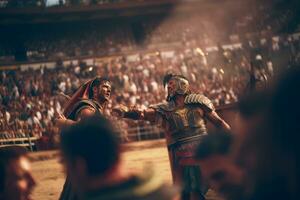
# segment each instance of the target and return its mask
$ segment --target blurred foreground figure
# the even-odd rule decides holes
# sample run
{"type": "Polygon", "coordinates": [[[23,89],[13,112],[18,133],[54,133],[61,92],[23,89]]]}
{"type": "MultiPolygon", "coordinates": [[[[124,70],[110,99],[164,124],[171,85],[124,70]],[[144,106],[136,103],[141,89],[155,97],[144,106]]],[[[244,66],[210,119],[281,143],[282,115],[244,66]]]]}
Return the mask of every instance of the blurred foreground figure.
{"type": "Polygon", "coordinates": [[[64,164],[72,186],[79,200],[135,200],[139,199],[160,200],[169,200],[174,199],[174,190],[164,185],[159,176],[157,178],[149,169],[141,175],[131,174],[123,168],[120,152],[120,144],[117,138],[114,129],[109,121],[100,115],[96,115],[92,117],[84,119],[63,131],[61,135],[61,148],[64,164]]]}
{"type": "Polygon", "coordinates": [[[241,169],[233,162],[231,154],[231,148],[233,137],[230,133],[224,132],[219,131],[217,132],[213,132],[208,135],[204,136],[198,147],[196,151],[196,158],[199,162],[202,174],[204,179],[208,180],[210,187],[219,194],[227,200],[241,200],[243,192],[243,180],[244,176],[241,169]]]}
{"type": "Polygon", "coordinates": [[[247,127],[240,130],[235,149],[237,162],[245,172],[246,178],[246,199],[254,200],[277,199],[293,200],[300,199],[299,191],[300,185],[300,147],[298,138],[300,133],[299,119],[300,107],[300,95],[299,91],[300,85],[300,72],[299,67],[286,71],[272,89],[269,94],[257,94],[254,97],[245,99],[240,105],[242,117],[247,127]]]}
{"type": "MultiPolygon", "coordinates": [[[[57,120],[57,125],[62,128],[73,124],[83,119],[95,114],[99,114],[103,113],[103,110],[110,98],[111,88],[111,84],[109,80],[105,78],[101,77],[97,77],[89,81],[80,87],[70,99],[66,106],[64,110],[64,114],[60,116],[57,120]]],[[[75,200],[76,196],[73,192],[67,177],[66,181],[64,185],[62,193],[59,200],[75,200]]]]}
{"type": "Polygon", "coordinates": [[[230,129],[229,125],[222,119],[216,113],[213,105],[209,99],[203,95],[194,93],[191,92],[188,80],[184,77],[180,75],[167,74],[164,79],[164,85],[167,85],[168,95],[166,103],[162,103],[152,106],[145,110],[129,109],[125,107],[113,109],[121,117],[139,120],[147,120],[162,125],[165,131],[165,135],[167,143],[173,179],[174,184],[183,185],[182,199],[205,199],[204,196],[207,190],[207,185],[202,180],[199,166],[196,164],[193,156],[196,148],[201,140],[202,136],[207,134],[206,125],[206,120],[211,121],[215,126],[226,130],[230,129]]]}
{"type": "Polygon", "coordinates": [[[31,198],[30,196],[36,184],[34,179],[31,173],[31,169],[30,162],[27,156],[27,152],[25,148],[14,146],[4,147],[0,148],[0,200],[30,200],[31,198]]]}

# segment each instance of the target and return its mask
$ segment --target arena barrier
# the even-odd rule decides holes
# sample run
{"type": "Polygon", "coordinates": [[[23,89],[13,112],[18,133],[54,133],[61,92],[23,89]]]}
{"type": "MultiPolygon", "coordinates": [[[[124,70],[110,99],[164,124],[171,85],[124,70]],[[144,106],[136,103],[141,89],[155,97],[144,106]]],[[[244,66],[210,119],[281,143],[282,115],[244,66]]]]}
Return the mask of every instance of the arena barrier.
{"type": "MultiPolygon", "coordinates": [[[[155,125],[144,123],[141,126],[138,122],[137,125],[124,129],[119,129],[119,137],[123,143],[131,142],[148,140],[152,140],[164,138],[164,134],[163,129],[155,125]]],[[[9,146],[14,145],[23,146],[27,148],[32,151],[35,150],[45,150],[50,148],[46,147],[39,146],[40,138],[36,137],[25,136],[19,137],[9,137],[8,134],[0,133],[0,147],[5,146],[9,146]]],[[[238,112],[238,108],[237,103],[232,103],[234,104],[229,104],[222,106],[217,107],[216,110],[223,119],[230,124],[236,123],[239,118],[238,112]]],[[[208,131],[212,131],[216,128],[208,121],[207,124],[208,131]]],[[[48,144],[48,146],[58,146],[52,144],[48,144]]],[[[49,139],[47,142],[50,143],[49,139]]]]}
{"type": "Polygon", "coordinates": [[[36,143],[38,139],[37,137],[23,137],[21,138],[14,138],[0,139],[0,147],[9,146],[22,146],[27,148],[31,151],[33,151],[35,148],[36,143]]]}

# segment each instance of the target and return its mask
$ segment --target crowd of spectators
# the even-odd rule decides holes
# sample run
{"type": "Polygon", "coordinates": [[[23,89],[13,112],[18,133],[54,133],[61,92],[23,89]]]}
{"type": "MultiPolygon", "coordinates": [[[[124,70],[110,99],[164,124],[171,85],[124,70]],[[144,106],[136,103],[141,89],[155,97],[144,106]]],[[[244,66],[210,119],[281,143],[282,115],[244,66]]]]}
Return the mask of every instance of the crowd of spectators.
{"type": "MultiPolygon", "coordinates": [[[[166,97],[161,78],[168,72],[184,75],[189,79],[194,91],[202,93],[210,98],[216,106],[237,102],[239,98],[247,90],[251,73],[259,80],[264,80],[282,70],[279,66],[287,67],[300,59],[300,45],[299,34],[274,36],[271,32],[267,30],[252,34],[235,35],[223,32],[217,31],[217,27],[205,20],[197,22],[198,18],[191,18],[186,20],[175,19],[166,21],[148,20],[142,24],[144,32],[142,43],[136,40],[132,31],[134,25],[122,24],[115,26],[106,24],[106,28],[102,28],[96,24],[87,23],[78,27],[79,31],[74,34],[68,26],[60,30],[46,29],[42,32],[28,31],[30,33],[24,43],[26,47],[29,60],[59,60],[88,57],[94,59],[93,64],[81,63],[72,63],[68,66],[58,61],[54,69],[49,69],[41,63],[40,69],[24,71],[20,70],[2,71],[0,80],[1,122],[1,138],[11,138],[33,136],[55,139],[53,120],[63,109],[65,98],[57,94],[62,93],[71,95],[84,81],[97,75],[107,76],[112,80],[113,86],[112,101],[108,106],[107,113],[110,117],[109,109],[119,104],[132,105],[142,108],[163,101],[166,97]],[[262,79],[261,74],[267,75],[262,79]],[[103,57],[106,55],[115,55],[108,57],[103,57]]],[[[124,130],[137,125],[132,122],[120,121],[120,128],[124,130]]]]}
{"type": "MultiPolygon", "coordinates": [[[[203,48],[232,43],[244,43],[262,38],[270,42],[272,35],[272,26],[262,23],[254,28],[254,24],[258,21],[253,14],[245,14],[240,20],[230,20],[230,17],[225,17],[223,13],[218,13],[217,19],[226,18],[223,20],[214,20],[213,15],[205,15],[204,17],[198,14],[176,15],[168,18],[158,17],[134,21],[129,20],[117,21],[110,20],[106,21],[77,22],[51,25],[51,24],[36,26],[26,26],[17,31],[11,31],[6,30],[1,33],[0,44],[0,63],[12,63],[19,60],[17,57],[22,54],[22,61],[27,61],[32,62],[39,61],[74,58],[88,56],[100,56],[116,54],[122,54],[129,51],[136,51],[142,49],[156,49],[161,47],[178,46],[176,47],[188,46],[197,46],[203,48]]],[[[261,17],[261,13],[256,14],[261,17]]]]}
{"type": "MultiPolygon", "coordinates": [[[[0,8],[18,8],[16,9],[25,8],[39,8],[56,7],[60,7],[89,6],[93,6],[106,4],[110,4],[126,2],[139,2],[135,0],[126,1],[124,0],[0,0],[0,8]]],[[[196,1],[198,0],[193,0],[196,1]]]]}
{"type": "MultiPolygon", "coordinates": [[[[66,99],[58,93],[62,93],[71,95],[83,82],[97,75],[109,77],[113,82],[112,100],[108,106],[107,113],[111,117],[109,110],[115,105],[122,104],[129,105],[135,105],[141,108],[163,101],[166,97],[162,82],[162,77],[167,73],[177,73],[182,74],[190,80],[193,90],[202,93],[210,98],[216,106],[236,102],[241,94],[245,93],[247,85],[249,81],[249,72],[252,64],[258,70],[263,70],[268,76],[272,76],[274,72],[272,61],[267,55],[273,52],[274,56],[278,53],[282,54],[285,49],[283,44],[274,45],[266,52],[260,50],[261,54],[257,53],[252,59],[249,52],[250,48],[224,49],[220,47],[218,51],[205,52],[198,48],[184,48],[171,51],[153,51],[136,54],[134,60],[126,55],[97,60],[91,66],[83,62],[64,66],[62,62],[57,62],[55,69],[48,69],[41,65],[40,69],[36,70],[30,69],[26,71],[17,70],[5,71],[1,72],[1,123],[2,138],[26,137],[28,133],[32,136],[49,138],[54,136],[55,129],[53,125],[55,116],[62,111],[66,99]]],[[[119,123],[123,130],[134,125],[129,123],[123,121],[119,123]]]]}
{"type": "Polygon", "coordinates": [[[15,60],[14,55],[16,51],[24,52],[26,60],[34,62],[35,61],[53,60],[71,58],[86,56],[101,56],[118,52],[121,52],[132,49],[134,45],[129,26],[120,24],[114,26],[108,23],[73,23],[66,25],[46,25],[39,28],[32,27],[26,27],[27,31],[22,36],[22,45],[17,44],[13,41],[8,41],[3,38],[7,38],[10,33],[2,38],[0,49],[0,62],[5,63],[10,62],[15,60]],[[19,50],[20,46],[24,47],[24,49],[19,50]]]}
{"type": "Polygon", "coordinates": [[[51,7],[55,6],[56,7],[61,6],[59,7],[79,6],[89,6],[105,4],[110,3],[115,3],[122,2],[122,0],[1,0],[0,3],[0,8],[40,8],[51,7]]]}
{"type": "Polygon", "coordinates": [[[221,43],[229,43],[231,39],[227,36],[231,34],[228,30],[222,32],[217,31],[220,27],[215,23],[196,15],[192,15],[187,18],[183,17],[171,17],[166,20],[160,17],[152,19],[148,19],[137,22],[126,21],[122,22],[95,22],[73,23],[58,25],[41,25],[40,28],[32,27],[34,28],[26,27],[27,31],[19,30],[23,33],[15,36],[22,38],[20,43],[15,44],[15,37],[12,37],[10,32],[2,36],[0,47],[0,62],[8,63],[16,60],[15,55],[19,52],[24,52],[27,61],[33,61],[54,60],[58,58],[66,59],[81,56],[100,56],[119,53],[140,49],[148,49],[172,45],[177,46],[187,45],[193,42],[202,47],[212,46],[221,43]],[[13,41],[8,41],[11,36],[13,41]]]}

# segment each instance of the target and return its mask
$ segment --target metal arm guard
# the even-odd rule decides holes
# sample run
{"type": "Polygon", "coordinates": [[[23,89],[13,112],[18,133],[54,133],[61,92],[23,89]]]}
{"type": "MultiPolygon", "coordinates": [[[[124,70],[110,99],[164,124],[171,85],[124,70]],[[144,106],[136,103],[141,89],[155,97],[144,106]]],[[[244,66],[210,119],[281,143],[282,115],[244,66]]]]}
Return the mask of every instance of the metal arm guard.
{"type": "Polygon", "coordinates": [[[214,110],[215,110],[214,106],[210,100],[205,96],[200,94],[190,94],[186,96],[184,103],[187,105],[198,105],[202,106],[205,110],[210,112],[214,110]]]}

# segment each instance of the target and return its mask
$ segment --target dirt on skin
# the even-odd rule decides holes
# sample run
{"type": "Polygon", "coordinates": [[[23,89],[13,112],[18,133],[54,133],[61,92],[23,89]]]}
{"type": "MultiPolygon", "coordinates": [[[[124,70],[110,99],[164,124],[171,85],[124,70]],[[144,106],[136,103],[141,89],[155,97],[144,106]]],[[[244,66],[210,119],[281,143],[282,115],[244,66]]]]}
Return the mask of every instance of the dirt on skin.
{"type": "MultiPolygon", "coordinates": [[[[32,167],[33,175],[37,182],[37,185],[33,193],[32,198],[34,200],[56,200],[58,199],[63,186],[65,180],[65,176],[63,172],[63,168],[59,161],[59,155],[57,151],[45,151],[47,152],[42,152],[30,153],[33,160],[32,167]]],[[[172,184],[172,180],[171,175],[167,150],[165,146],[164,140],[155,140],[153,141],[137,142],[124,145],[124,153],[121,155],[124,161],[124,165],[132,172],[142,171],[145,167],[149,167],[149,162],[156,172],[163,177],[163,178],[167,183],[172,184]]],[[[207,200],[221,200],[221,198],[217,196],[215,192],[211,190],[207,193],[207,200]]]]}

